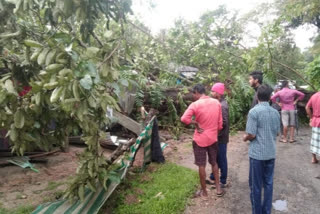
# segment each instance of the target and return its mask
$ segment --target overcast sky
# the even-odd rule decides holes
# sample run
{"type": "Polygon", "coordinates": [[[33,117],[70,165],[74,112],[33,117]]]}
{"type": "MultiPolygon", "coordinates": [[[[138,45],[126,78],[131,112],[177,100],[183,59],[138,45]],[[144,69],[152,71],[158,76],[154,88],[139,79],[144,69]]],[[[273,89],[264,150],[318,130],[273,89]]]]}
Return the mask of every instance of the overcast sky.
{"type": "MultiPolygon", "coordinates": [[[[132,8],[136,16],[143,22],[151,29],[153,33],[157,33],[161,29],[173,27],[174,23],[174,20],[180,17],[190,21],[195,21],[205,12],[209,10],[213,10],[218,8],[218,6],[223,4],[226,5],[228,10],[235,10],[239,11],[240,15],[248,12],[256,7],[261,3],[266,2],[271,4],[274,0],[151,0],[155,6],[150,8],[150,0],[137,0],[133,0],[133,6],[132,8]]],[[[311,46],[310,38],[316,33],[316,29],[311,27],[303,27],[295,30],[295,39],[297,46],[303,49],[307,47],[311,46]]]]}

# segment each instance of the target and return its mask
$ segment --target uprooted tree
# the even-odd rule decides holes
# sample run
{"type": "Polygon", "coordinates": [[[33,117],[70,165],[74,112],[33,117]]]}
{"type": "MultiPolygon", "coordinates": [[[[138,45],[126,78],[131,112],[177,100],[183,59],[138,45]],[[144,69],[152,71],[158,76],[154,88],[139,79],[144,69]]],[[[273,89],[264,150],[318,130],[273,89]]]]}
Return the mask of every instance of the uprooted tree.
{"type": "Polygon", "coordinates": [[[267,24],[259,24],[261,34],[255,47],[244,47],[245,26],[252,22],[261,23],[255,20],[260,14],[252,14],[246,18],[239,18],[236,13],[229,13],[224,6],[203,14],[198,22],[188,22],[184,20],[178,20],[173,28],[162,31],[154,37],[148,29],[138,21],[129,20],[127,16],[130,12],[131,0],[0,0],[0,69],[1,73],[0,88],[0,129],[7,129],[13,151],[21,155],[29,149],[37,148],[48,150],[55,146],[63,146],[67,136],[81,129],[87,147],[80,156],[77,174],[65,193],[70,199],[83,198],[85,186],[95,191],[97,180],[105,187],[107,178],[118,179],[109,173],[110,166],[101,154],[99,140],[106,138],[103,128],[109,124],[109,118],[105,116],[108,108],[118,109],[117,99],[133,86],[137,89],[135,106],[149,105],[160,110],[160,124],[178,136],[183,128],[179,121],[179,116],[186,107],[185,95],[193,84],[199,82],[209,86],[215,81],[225,82],[228,89],[227,98],[230,108],[230,122],[235,127],[242,127],[250,103],[252,92],[247,82],[247,76],[250,70],[259,69],[264,70],[266,82],[273,83],[279,78],[294,79],[319,87],[319,75],[318,56],[306,67],[307,63],[300,51],[293,42],[292,35],[283,28],[281,17],[267,24]],[[200,69],[192,81],[182,77],[175,71],[178,66],[195,66],[200,69]],[[181,83],[177,84],[178,78],[181,83]]]}
{"type": "Polygon", "coordinates": [[[119,68],[118,48],[124,47],[123,26],[126,21],[126,14],[130,12],[131,0],[110,0],[106,1],[98,0],[76,0],[72,1],[56,0],[26,0],[8,1],[0,0],[1,17],[0,38],[0,65],[2,76],[0,83],[1,129],[7,129],[13,151],[21,155],[26,151],[35,147],[46,150],[54,146],[63,146],[68,135],[77,129],[81,129],[87,147],[81,155],[76,177],[70,185],[66,193],[67,197],[72,199],[84,196],[85,185],[94,191],[98,180],[106,189],[105,181],[109,178],[108,171],[108,165],[101,153],[99,146],[99,140],[106,137],[102,130],[108,124],[109,120],[105,115],[108,108],[118,109],[118,105],[113,95],[115,88],[119,88],[118,84],[119,68]]]}

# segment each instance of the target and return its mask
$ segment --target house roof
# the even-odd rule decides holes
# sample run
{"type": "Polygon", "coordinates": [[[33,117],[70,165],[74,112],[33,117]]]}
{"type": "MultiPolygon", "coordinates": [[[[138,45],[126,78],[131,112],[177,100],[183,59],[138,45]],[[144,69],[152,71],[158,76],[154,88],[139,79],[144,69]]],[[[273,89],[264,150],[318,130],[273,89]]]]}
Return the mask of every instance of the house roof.
{"type": "Polygon", "coordinates": [[[177,72],[181,73],[182,72],[197,72],[200,70],[198,68],[187,66],[181,66],[177,68],[176,71],[177,72]]]}

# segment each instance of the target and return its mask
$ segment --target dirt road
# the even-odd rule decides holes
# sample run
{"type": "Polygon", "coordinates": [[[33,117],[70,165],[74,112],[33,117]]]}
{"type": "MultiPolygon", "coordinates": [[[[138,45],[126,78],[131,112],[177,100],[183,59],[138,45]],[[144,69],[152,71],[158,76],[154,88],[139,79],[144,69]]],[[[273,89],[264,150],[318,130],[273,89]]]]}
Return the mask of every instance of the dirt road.
{"type": "MultiPolygon", "coordinates": [[[[277,143],[277,154],[274,178],[274,188],[273,201],[280,200],[286,200],[288,205],[288,211],[284,213],[294,214],[315,214],[320,213],[320,164],[311,164],[311,155],[309,151],[310,141],[310,128],[306,127],[301,129],[297,138],[297,142],[291,144],[277,143]]],[[[251,214],[251,206],[249,197],[248,176],[249,163],[248,158],[248,144],[242,141],[243,132],[239,132],[231,137],[228,146],[229,176],[229,180],[232,186],[226,189],[227,192],[223,198],[216,198],[214,189],[209,191],[209,201],[204,201],[198,198],[192,199],[185,211],[185,214],[211,214],[215,213],[224,214],[251,214]]],[[[174,145],[173,151],[168,150],[171,155],[170,160],[187,167],[197,170],[193,162],[194,162],[191,144],[192,139],[190,135],[184,135],[182,140],[174,145]]],[[[271,213],[283,213],[273,209],[271,213]]],[[[207,175],[211,172],[208,164],[207,169],[207,175]]],[[[208,190],[211,187],[207,186],[208,190]]]]}

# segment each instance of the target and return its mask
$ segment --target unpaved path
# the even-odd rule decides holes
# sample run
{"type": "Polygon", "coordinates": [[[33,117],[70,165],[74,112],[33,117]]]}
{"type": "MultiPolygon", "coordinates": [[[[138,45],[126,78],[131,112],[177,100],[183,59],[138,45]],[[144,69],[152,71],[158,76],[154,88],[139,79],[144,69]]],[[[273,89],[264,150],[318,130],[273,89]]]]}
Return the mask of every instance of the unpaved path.
{"type": "MultiPolygon", "coordinates": [[[[61,197],[63,192],[67,186],[67,184],[75,174],[78,164],[78,160],[76,154],[83,152],[84,147],[71,146],[68,153],[59,152],[46,157],[48,160],[47,164],[39,163],[33,164],[41,173],[36,173],[30,170],[21,168],[17,166],[0,167],[0,207],[8,209],[13,209],[22,206],[29,205],[36,206],[44,202],[53,201],[61,197]]],[[[106,155],[110,154],[113,151],[105,150],[106,155]]],[[[8,158],[3,158],[0,160],[5,160],[8,158]]]]}
{"type": "MultiPolygon", "coordinates": [[[[277,154],[274,178],[274,188],[273,201],[278,200],[286,200],[288,204],[288,211],[285,213],[294,214],[315,214],[320,213],[320,164],[311,164],[311,155],[309,151],[311,128],[305,127],[299,131],[299,135],[296,142],[292,144],[277,143],[277,154]]],[[[228,146],[229,178],[232,187],[226,189],[227,192],[223,198],[216,198],[214,189],[209,191],[209,201],[203,201],[197,198],[191,200],[185,211],[185,214],[211,214],[215,213],[224,214],[251,214],[251,207],[249,195],[248,178],[249,161],[248,160],[248,143],[242,141],[243,132],[239,132],[231,137],[228,146]]],[[[169,159],[181,165],[197,170],[197,168],[193,163],[193,154],[191,144],[192,139],[190,134],[185,134],[179,142],[170,143],[171,149],[168,149],[169,159]]],[[[284,213],[273,209],[271,213],[284,213]]],[[[207,176],[210,172],[210,168],[207,164],[207,176]]],[[[211,187],[207,186],[208,190],[211,187]]]]}

